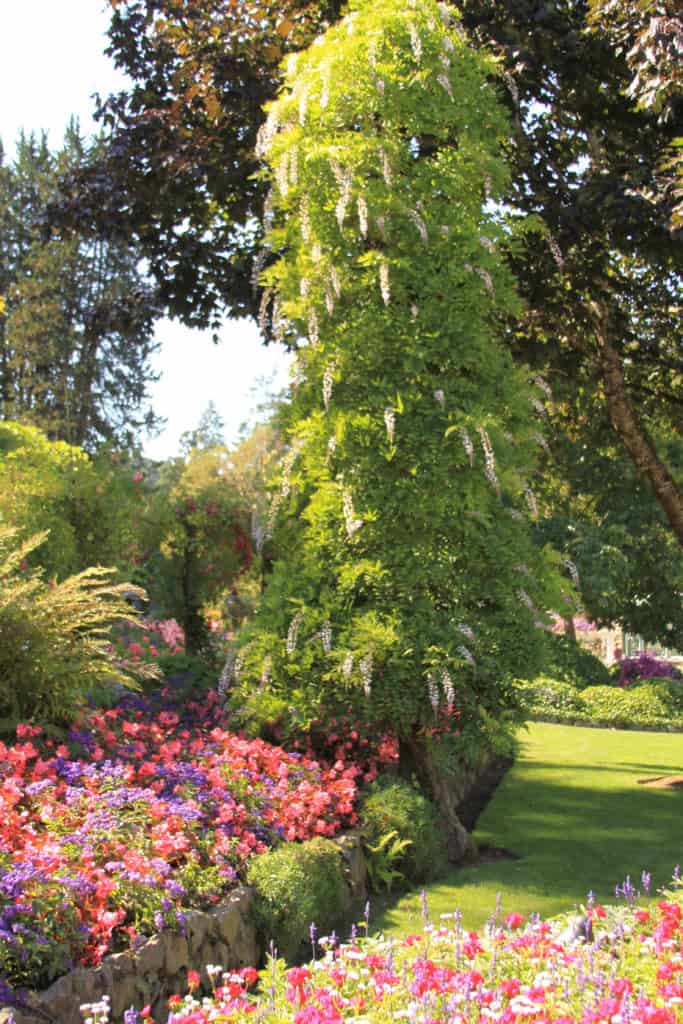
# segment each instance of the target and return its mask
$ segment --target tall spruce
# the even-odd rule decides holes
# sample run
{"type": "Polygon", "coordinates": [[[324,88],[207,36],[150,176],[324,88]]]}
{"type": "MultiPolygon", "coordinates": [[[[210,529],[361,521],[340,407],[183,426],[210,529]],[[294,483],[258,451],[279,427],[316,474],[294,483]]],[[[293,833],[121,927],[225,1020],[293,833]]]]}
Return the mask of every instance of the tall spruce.
{"type": "Polygon", "coordinates": [[[509,176],[499,150],[509,128],[497,94],[495,62],[473,48],[461,28],[435,0],[416,0],[400,8],[391,0],[362,0],[304,54],[290,61],[284,92],[270,107],[258,148],[268,165],[267,241],[274,261],[265,273],[261,320],[299,347],[297,387],[287,413],[289,445],[273,505],[280,510],[279,551],[258,616],[242,636],[234,702],[247,716],[280,712],[302,724],[352,704],[363,721],[398,733],[403,770],[415,774],[439,804],[452,860],[463,857],[468,839],[457,815],[458,777],[504,736],[516,710],[511,678],[540,657],[547,609],[560,601],[561,582],[551,567],[552,557],[532,544],[526,519],[535,502],[527,483],[536,449],[534,404],[542,394],[513,364],[496,322],[519,309],[512,281],[498,250],[506,229],[495,207],[509,176]]]}
{"type": "Polygon", "coordinates": [[[59,179],[93,158],[99,142],[85,143],[74,123],[69,125],[61,150],[51,154],[44,137],[20,136],[15,159],[0,166],[0,293],[6,298],[5,312],[0,317],[0,418],[40,426],[52,438],[90,447],[106,439],[131,444],[140,428],[153,425],[154,419],[147,405],[147,386],[153,377],[149,360],[156,346],[151,337],[156,310],[153,295],[139,269],[139,255],[129,243],[74,233],[45,232],[45,217],[48,204],[54,200],[59,179]]]}

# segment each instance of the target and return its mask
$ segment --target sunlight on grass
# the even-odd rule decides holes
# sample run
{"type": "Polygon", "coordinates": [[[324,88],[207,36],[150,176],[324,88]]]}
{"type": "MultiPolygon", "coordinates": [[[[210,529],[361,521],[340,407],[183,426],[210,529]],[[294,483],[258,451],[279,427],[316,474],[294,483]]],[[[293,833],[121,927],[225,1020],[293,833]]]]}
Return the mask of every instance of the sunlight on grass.
{"type": "MultiPolygon", "coordinates": [[[[477,843],[515,852],[520,860],[503,860],[454,870],[443,880],[426,888],[431,920],[460,908],[466,927],[478,928],[489,918],[501,893],[503,914],[516,911],[551,917],[583,903],[590,889],[600,902],[614,900],[614,886],[630,874],[638,887],[643,868],[651,872],[654,888],[668,883],[675,865],[683,859],[683,833],[681,829],[682,790],[651,789],[638,784],[639,779],[683,772],[683,740],[680,735],[581,728],[535,723],[521,734],[521,752],[514,767],[503,781],[479,821],[475,833],[477,843]]],[[[374,930],[397,933],[413,930],[421,922],[420,894],[413,892],[378,910],[373,922],[374,930]]]]}

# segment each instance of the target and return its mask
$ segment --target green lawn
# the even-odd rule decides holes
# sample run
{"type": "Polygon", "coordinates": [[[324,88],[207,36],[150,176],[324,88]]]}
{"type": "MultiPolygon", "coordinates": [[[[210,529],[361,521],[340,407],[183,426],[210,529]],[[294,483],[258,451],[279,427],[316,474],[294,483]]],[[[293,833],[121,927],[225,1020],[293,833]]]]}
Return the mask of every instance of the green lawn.
{"type": "MultiPolygon", "coordinates": [[[[527,914],[536,911],[548,918],[581,904],[591,888],[599,901],[614,901],[614,886],[628,874],[638,881],[644,868],[650,871],[656,888],[667,883],[677,862],[683,864],[683,790],[652,789],[636,784],[639,778],[683,773],[683,735],[594,729],[535,723],[521,734],[521,753],[479,820],[475,834],[478,843],[513,850],[520,858],[453,870],[444,880],[427,888],[430,918],[437,922],[440,914],[461,910],[466,927],[480,927],[490,915],[500,892],[504,914],[514,910],[527,914]]],[[[413,929],[420,920],[420,893],[411,893],[393,902],[378,905],[370,927],[377,931],[400,933],[413,929]]]]}

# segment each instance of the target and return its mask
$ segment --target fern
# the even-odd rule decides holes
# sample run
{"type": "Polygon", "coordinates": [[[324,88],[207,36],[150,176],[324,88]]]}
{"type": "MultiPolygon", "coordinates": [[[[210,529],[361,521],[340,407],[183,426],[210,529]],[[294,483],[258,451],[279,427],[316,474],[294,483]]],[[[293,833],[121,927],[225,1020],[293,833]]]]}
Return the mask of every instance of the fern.
{"type": "MultiPolygon", "coordinates": [[[[93,567],[60,582],[45,579],[42,569],[27,569],[27,557],[46,540],[47,533],[40,533],[16,545],[17,530],[0,526],[0,728],[6,733],[21,719],[56,722],[68,718],[90,690],[103,685],[137,688],[132,666],[117,661],[109,639],[112,624],[136,617],[125,596],[134,593],[144,597],[143,592],[128,583],[114,583],[115,569],[93,567]]],[[[135,665],[135,674],[140,677],[140,667],[135,665]]],[[[148,667],[144,674],[155,674],[148,667]]]]}

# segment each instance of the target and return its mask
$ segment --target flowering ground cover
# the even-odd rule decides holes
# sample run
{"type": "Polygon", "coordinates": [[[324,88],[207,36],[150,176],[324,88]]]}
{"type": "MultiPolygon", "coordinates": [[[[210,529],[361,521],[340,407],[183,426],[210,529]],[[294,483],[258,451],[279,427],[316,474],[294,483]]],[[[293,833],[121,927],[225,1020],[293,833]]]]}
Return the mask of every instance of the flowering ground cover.
{"type": "MultiPolygon", "coordinates": [[[[253,1019],[261,1024],[382,1024],[403,1019],[420,1024],[475,1024],[676,1024],[683,1019],[683,920],[681,891],[678,887],[662,896],[651,910],[636,907],[630,881],[619,888],[626,905],[606,908],[589,901],[578,928],[567,927],[567,921],[547,922],[514,911],[503,918],[496,912],[481,931],[466,930],[457,912],[441,919],[436,927],[423,920],[420,930],[400,938],[354,939],[339,947],[333,939],[319,942],[322,954],[305,966],[288,968],[283,963],[272,963],[259,975],[252,969],[225,975],[218,964],[206,967],[213,989],[212,997],[172,997],[169,1024],[203,1024],[253,1019]]],[[[106,1003],[83,1008],[86,1021],[100,1024],[108,1019],[106,1003]]],[[[126,1015],[126,1024],[148,1024],[152,1019],[146,1009],[139,1014],[132,1008],[126,1015]]],[[[197,971],[188,978],[195,991],[203,979],[197,971]]]]}
{"type": "MultiPolygon", "coordinates": [[[[637,879],[645,867],[652,873],[654,889],[665,885],[677,863],[683,864],[680,821],[683,790],[652,789],[639,783],[641,779],[679,774],[683,768],[683,744],[681,735],[573,727],[534,722],[520,734],[520,754],[476,824],[475,837],[479,844],[515,852],[519,859],[496,859],[455,870],[426,889],[434,917],[460,906],[467,927],[481,927],[487,919],[499,892],[503,894],[503,912],[539,913],[547,919],[583,902],[591,889],[604,904],[612,900],[614,882],[629,875],[637,879]]],[[[420,896],[414,893],[373,905],[372,927],[397,936],[413,929],[420,918],[420,896]]]]}
{"type": "Polygon", "coordinates": [[[168,688],[151,699],[128,693],[114,709],[88,711],[61,742],[31,725],[18,726],[16,743],[0,746],[0,979],[38,989],[76,963],[96,964],[106,952],[136,944],[140,937],[166,927],[183,928],[183,908],[212,906],[242,876],[248,858],[282,841],[332,835],[356,822],[355,802],[360,768],[340,758],[323,766],[300,752],[290,753],[260,740],[248,740],[228,729],[214,692],[177,707],[168,688]]]}

